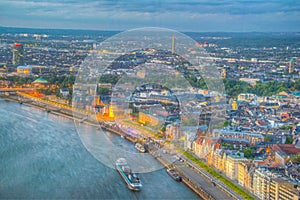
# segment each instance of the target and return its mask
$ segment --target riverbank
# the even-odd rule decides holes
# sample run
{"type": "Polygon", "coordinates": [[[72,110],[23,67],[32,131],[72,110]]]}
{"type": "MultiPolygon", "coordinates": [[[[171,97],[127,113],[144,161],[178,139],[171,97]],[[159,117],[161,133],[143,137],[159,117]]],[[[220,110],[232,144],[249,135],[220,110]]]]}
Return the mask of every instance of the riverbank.
{"type": "MultiPolygon", "coordinates": [[[[82,117],[74,115],[72,111],[64,110],[60,109],[60,110],[55,109],[51,109],[51,107],[55,107],[52,105],[44,103],[46,102],[27,101],[20,100],[17,96],[13,95],[5,96],[7,95],[0,95],[0,99],[1,98],[7,101],[10,101],[22,104],[28,106],[36,108],[42,110],[46,111],[55,115],[60,116],[76,121],[80,122],[82,119],[82,117]],[[51,106],[50,108],[48,107],[46,106],[51,106]]],[[[96,126],[99,127],[99,123],[96,120],[94,121],[95,122],[86,120],[87,121],[83,121],[80,123],[84,123],[92,126],[96,126]]],[[[86,114],[82,114],[83,117],[86,114]]]]}
{"type": "MultiPolygon", "coordinates": [[[[25,105],[34,107],[48,112],[56,115],[65,117],[69,119],[74,120],[78,123],[82,123],[99,128],[100,127],[100,123],[96,120],[89,119],[83,120],[82,119],[87,116],[83,113],[82,114],[82,115],[73,116],[73,112],[69,110],[63,110],[65,109],[58,110],[54,108],[55,109],[52,109],[46,106],[52,106],[45,103],[44,103],[32,101],[21,101],[15,96],[5,96],[1,98],[4,98],[5,100],[17,102],[25,105]]],[[[204,183],[207,185],[202,185],[198,183],[189,176],[186,176],[184,171],[180,171],[180,175],[181,174],[183,178],[183,182],[198,195],[202,198],[207,199],[217,199],[213,197],[214,195],[206,191],[206,189],[212,184],[208,183],[204,183]]],[[[134,138],[126,135],[124,132],[115,130],[114,127],[109,126],[111,125],[106,125],[102,124],[101,128],[105,129],[104,130],[112,132],[123,137],[133,143],[137,142],[137,138],[134,138]]],[[[159,161],[165,167],[171,163],[166,160],[166,159],[162,157],[158,157],[154,152],[149,151],[149,153],[159,161]]],[[[198,177],[198,179],[203,179],[206,177],[198,177]]],[[[227,196],[224,192],[223,197],[227,196]]],[[[216,188],[212,189],[216,190],[216,188]]]]}

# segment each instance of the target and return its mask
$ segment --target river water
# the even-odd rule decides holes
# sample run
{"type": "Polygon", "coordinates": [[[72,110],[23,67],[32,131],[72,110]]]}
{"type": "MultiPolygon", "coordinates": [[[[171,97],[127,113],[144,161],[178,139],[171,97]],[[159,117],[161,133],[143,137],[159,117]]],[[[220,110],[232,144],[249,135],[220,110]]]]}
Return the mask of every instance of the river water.
{"type": "MultiPolygon", "coordinates": [[[[178,183],[168,176],[164,169],[157,170],[149,173],[141,173],[140,177],[143,183],[143,190],[138,192],[133,192],[128,189],[125,183],[115,169],[108,167],[97,160],[86,150],[77,133],[73,122],[63,117],[53,115],[41,110],[24,105],[0,99],[0,199],[69,199],[183,199],[198,199],[198,196],[182,183],[178,183]]],[[[132,144],[111,133],[109,137],[121,146],[128,148],[133,148],[132,144]]],[[[92,140],[97,137],[97,128],[82,124],[87,131],[85,137],[92,140]]]]}

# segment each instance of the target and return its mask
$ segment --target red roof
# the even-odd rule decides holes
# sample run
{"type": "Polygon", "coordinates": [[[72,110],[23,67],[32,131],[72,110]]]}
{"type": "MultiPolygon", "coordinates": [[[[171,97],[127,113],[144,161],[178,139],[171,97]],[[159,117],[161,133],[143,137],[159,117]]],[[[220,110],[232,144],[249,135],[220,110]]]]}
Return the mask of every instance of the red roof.
{"type": "Polygon", "coordinates": [[[216,144],[215,144],[214,148],[217,149],[219,149],[221,145],[222,144],[218,143],[216,144]]]}
{"type": "Polygon", "coordinates": [[[268,163],[265,159],[264,161],[259,161],[256,163],[260,166],[261,165],[266,165],[268,163]]]}
{"type": "Polygon", "coordinates": [[[15,46],[17,47],[22,46],[20,43],[16,43],[15,46]]]}
{"type": "Polygon", "coordinates": [[[203,137],[200,137],[198,136],[195,141],[196,144],[202,145],[203,139],[203,137]]]}
{"type": "Polygon", "coordinates": [[[207,145],[211,145],[211,144],[215,143],[215,140],[212,139],[208,137],[207,139],[206,137],[206,143],[207,145]]]}
{"type": "Polygon", "coordinates": [[[271,148],[275,151],[281,151],[287,154],[287,155],[296,154],[300,153],[300,149],[295,147],[295,145],[293,144],[275,144],[277,145],[273,145],[271,148]]]}

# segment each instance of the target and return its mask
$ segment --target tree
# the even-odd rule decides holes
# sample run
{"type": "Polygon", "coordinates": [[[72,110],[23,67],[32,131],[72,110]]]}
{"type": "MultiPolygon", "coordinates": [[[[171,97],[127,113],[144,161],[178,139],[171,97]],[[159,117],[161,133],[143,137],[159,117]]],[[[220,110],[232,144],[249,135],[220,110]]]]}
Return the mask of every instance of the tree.
{"type": "Polygon", "coordinates": [[[117,83],[120,77],[117,75],[102,75],[99,80],[100,83],[110,83],[114,85],[117,83]]]}
{"type": "Polygon", "coordinates": [[[46,95],[51,95],[52,93],[51,89],[40,89],[39,92],[46,95]]]}
{"type": "Polygon", "coordinates": [[[230,122],[227,120],[225,120],[223,124],[224,126],[225,127],[226,127],[230,125],[230,122]]]}
{"type": "Polygon", "coordinates": [[[296,80],[294,84],[294,88],[298,90],[300,90],[300,78],[296,80]]]}
{"type": "Polygon", "coordinates": [[[291,125],[284,125],[278,128],[281,130],[288,130],[292,129],[293,126],[291,125]]]}
{"type": "Polygon", "coordinates": [[[161,131],[164,132],[166,131],[166,127],[164,125],[162,128],[161,126],[161,131]]]}
{"type": "Polygon", "coordinates": [[[290,158],[290,159],[293,163],[300,164],[300,153],[299,153],[295,155],[290,158]]]}
{"type": "Polygon", "coordinates": [[[254,158],[254,155],[251,148],[247,147],[245,148],[244,148],[242,152],[243,152],[245,157],[248,158],[254,158]]]}
{"type": "Polygon", "coordinates": [[[270,135],[266,135],[265,138],[265,142],[271,142],[272,140],[271,136],[270,135]]]}
{"type": "Polygon", "coordinates": [[[291,136],[287,136],[286,139],[285,144],[292,144],[293,142],[293,138],[291,136]]]}
{"type": "Polygon", "coordinates": [[[111,91],[107,88],[104,88],[98,87],[98,89],[97,93],[101,95],[102,94],[107,94],[111,91]]]}

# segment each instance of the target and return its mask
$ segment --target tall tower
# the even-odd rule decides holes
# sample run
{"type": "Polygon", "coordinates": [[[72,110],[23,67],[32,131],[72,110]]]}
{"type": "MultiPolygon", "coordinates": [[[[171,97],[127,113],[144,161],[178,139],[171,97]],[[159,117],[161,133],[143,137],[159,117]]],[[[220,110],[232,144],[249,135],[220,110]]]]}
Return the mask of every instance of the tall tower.
{"type": "Polygon", "coordinates": [[[18,43],[17,43],[13,45],[13,54],[12,63],[14,66],[23,65],[24,65],[24,54],[23,45],[18,43]]]}
{"type": "Polygon", "coordinates": [[[172,38],[172,54],[176,53],[175,52],[175,42],[176,36],[173,35],[172,38]]]}
{"type": "Polygon", "coordinates": [[[294,60],[292,57],[289,62],[289,66],[288,71],[290,73],[294,72],[294,60]]]}
{"type": "Polygon", "coordinates": [[[237,110],[238,109],[238,105],[236,101],[233,101],[232,106],[232,110],[237,110]]]}
{"type": "Polygon", "coordinates": [[[111,105],[109,105],[109,118],[114,118],[113,106],[111,105]]]}

